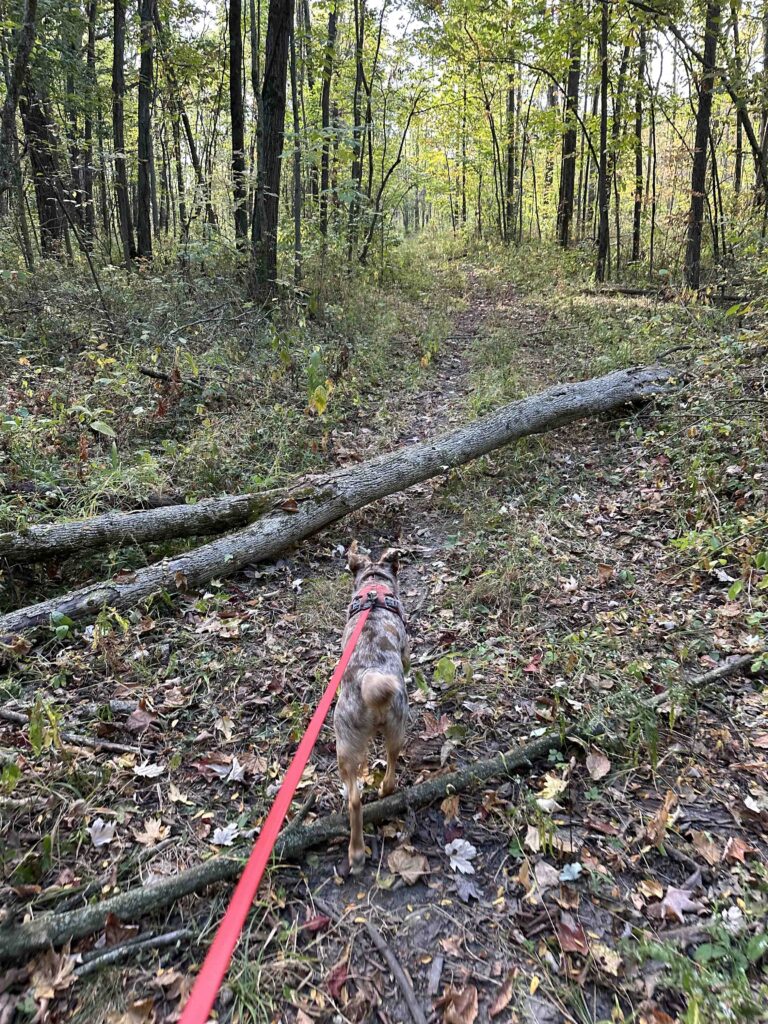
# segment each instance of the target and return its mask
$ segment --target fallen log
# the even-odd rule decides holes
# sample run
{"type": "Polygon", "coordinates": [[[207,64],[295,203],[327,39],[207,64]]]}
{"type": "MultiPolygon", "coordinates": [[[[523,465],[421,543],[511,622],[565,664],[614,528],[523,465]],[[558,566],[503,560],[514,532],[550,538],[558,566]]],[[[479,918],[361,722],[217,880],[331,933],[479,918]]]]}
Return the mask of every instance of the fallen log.
{"type": "Polygon", "coordinates": [[[32,526],[21,532],[0,532],[0,557],[12,562],[39,561],[115,545],[136,544],[218,533],[249,523],[260,516],[274,500],[273,491],[205,499],[193,504],[171,504],[135,512],[111,511],[83,520],[75,520],[47,525],[32,526]]]}
{"type": "Polygon", "coordinates": [[[95,618],[104,607],[125,610],[161,591],[170,594],[190,591],[217,577],[231,575],[247,565],[270,558],[373,501],[405,489],[529,435],[545,432],[583,417],[601,413],[657,395],[667,387],[671,374],[664,367],[654,366],[615,371],[604,376],[577,383],[560,385],[510,404],[485,417],[436,438],[388,453],[305,484],[300,501],[286,501],[246,528],[170,559],[165,559],[121,579],[100,582],[0,617],[0,637],[9,637],[21,631],[49,624],[54,616],[63,615],[73,619],[95,618]]]}
{"type": "MultiPolygon", "coordinates": [[[[64,913],[43,914],[16,927],[0,928],[0,962],[17,961],[42,950],[85,936],[103,928],[110,914],[123,921],[134,921],[155,910],[174,903],[182,897],[201,890],[214,883],[237,879],[243,867],[242,859],[219,855],[172,877],[120,893],[98,903],[64,913]]],[[[380,824],[432,803],[448,794],[464,792],[492,778],[505,776],[547,756],[550,750],[563,748],[570,738],[553,733],[489,759],[478,761],[464,769],[437,777],[363,806],[364,824],[380,824]]],[[[309,849],[348,833],[349,822],[347,814],[334,814],[307,825],[289,825],[277,842],[275,854],[278,861],[294,860],[309,849]]]]}

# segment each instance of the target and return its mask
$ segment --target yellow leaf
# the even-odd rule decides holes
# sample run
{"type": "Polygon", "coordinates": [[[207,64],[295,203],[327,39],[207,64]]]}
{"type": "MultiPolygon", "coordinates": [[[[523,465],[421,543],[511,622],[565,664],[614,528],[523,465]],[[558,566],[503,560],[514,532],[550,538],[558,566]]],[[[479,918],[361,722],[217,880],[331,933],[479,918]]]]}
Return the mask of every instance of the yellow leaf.
{"type": "Polygon", "coordinates": [[[530,983],[529,989],[531,995],[535,994],[540,984],[540,979],[538,975],[534,975],[530,983]]]}

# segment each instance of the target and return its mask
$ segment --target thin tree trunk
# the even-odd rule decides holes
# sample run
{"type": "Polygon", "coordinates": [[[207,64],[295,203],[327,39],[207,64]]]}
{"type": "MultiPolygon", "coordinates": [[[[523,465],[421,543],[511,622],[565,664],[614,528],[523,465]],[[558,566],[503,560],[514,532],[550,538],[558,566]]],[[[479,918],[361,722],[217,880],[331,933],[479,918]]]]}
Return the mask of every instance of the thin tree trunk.
{"type": "Polygon", "coordinates": [[[294,142],[293,155],[293,207],[294,229],[294,285],[299,286],[302,279],[302,201],[300,116],[298,96],[296,34],[296,16],[294,15],[293,27],[291,32],[290,47],[291,100],[292,110],[294,142]]]}
{"type": "Polygon", "coordinates": [[[152,259],[152,137],[152,103],[154,46],[153,35],[153,11],[155,0],[139,0],[140,20],[140,64],[138,88],[138,179],[137,202],[137,254],[139,258],[152,259]]]}
{"type": "Polygon", "coordinates": [[[294,0],[270,0],[268,17],[262,100],[263,127],[262,136],[262,149],[263,165],[260,171],[258,206],[263,210],[263,215],[255,218],[253,246],[253,268],[251,287],[254,294],[266,297],[275,293],[277,282],[277,239],[281,162],[283,150],[289,44],[293,23],[294,0]]]}
{"type": "Polygon", "coordinates": [[[119,226],[124,258],[126,265],[136,255],[128,180],[124,122],[124,106],[125,88],[124,61],[126,22],[126,0],[114,0],[112,88],[112,107],[115,183],[119,226]]]}
{"type": "Polygon", "coordinates": [[[247,195],[245,175],[246,164],[245,157],[245,126],[243,77],[242,0],[229,0],[229,90],[232,142],[232,156],[231,160],[233,185],[235,231],[238,247],[244,247],[248,233],[248,216],[246,204],[247,195]]]}
{"type": "Polygon", "coordinates": [[[84,147],[82,176],[83,198],[83,227],[86,244],[91,245],[96,233],[96,225],[94,191],[94,160],[93,137],[94,111],[97,100],[96,53],[96,24],[98,9],[98,0],[89,0],[87,11],[88,29],[86,51],[86,70],[87,92],[84,121],[84,147]]]}
{"type": "Polygon", "coordinates": [[[330,150],[330,100],[335,44],[337,32],[337,0],[334,0],[333,6],[329,9],[328,20],[327,38],[323,63],[321,101],[321,128],[322,138],[319,207],[319,228],[324,239],[327,235],[328,223],[329,164],[330,150]]]}
{"type": "Polygon", "coordinates": [[[16,116],[24,83],[28,74],[30,59],[36,36],[37,0],[25,0],[21,27],[17,36],[15,57],[6,82],[6,93],[0,113],[0,196],[13,187],[17,180],[18,164],[13,158],[18,155],[18,146],[13,146],[16,135],[16,116]]]}
{"type": "Polygon", "coordinates": [[[609,248],[609,211],[610,193],[608,175],[607,135],[608,131],[608,46],[609,0],[601,0],[600,62],[601,68],[600,93],[600,141],[598,191],[598,213],[599,219],[596,276],[598,282],[604,282],[607,272],[609,248]]]}
{"type": "Polygon", "coordinates": [[[19,105],[24,128],[35,190],[40,230],[40,243],[43,257],[62,258],[62,245],[67,245],[66,220],[60,200],[63,193],[60,180],[58,154],[59,144],[44,101],[34,90],[28,83],[22,93],[19,105]]]}
{"type": "Polygon", "coordinates": [[[563,135],[560,186],[557,219],[557,232],[559,244],[565,249],[569,246],[574,203],[576,169],[577,121],[581,64],[581,36],[571,39],[569,69],[566,88],[565,113],[565,130],[563,135]]]}
{"type": "Polygon", "coordinates": [[[462,107],[461,136],[461,215],[462,223],[466,225],[467,219],[467,201],[466,178],[467,156],[467,99],[466,76],[464,73],[463,82],[462,107]]]}
{"type": "Polygon", "coordinates": [[[510,70],[508,77],[506,95],[506,217],[507,241],[510,241],[515,221],[515,205],[516,171],[515,161],[516,151],[515,100],[515,92],[514,73],[510,70]]]}
{"type": "Polygon", "coordinates": [[[640,261],[643,200],[643,95],[646,61],[646,49],[647,43],[645,26],[640,26],[638,44],[637,75],[635,94],[635,123],[634,127],[635,157],[635,183],[633,217],[632,252],[632,261],[636,263],[640,261]]]}
{"type": "Polygon", "coordinates": [[[720,0],[711,0],[707,3],[703,67],[698,92],[698,107],[696,121],[696,133],[691,175],[691,197],[684,274],[686,286],[691,289],[698,290],[701,276],[701,248],[708,151],[717,44],[720,21],[720,0]]]}

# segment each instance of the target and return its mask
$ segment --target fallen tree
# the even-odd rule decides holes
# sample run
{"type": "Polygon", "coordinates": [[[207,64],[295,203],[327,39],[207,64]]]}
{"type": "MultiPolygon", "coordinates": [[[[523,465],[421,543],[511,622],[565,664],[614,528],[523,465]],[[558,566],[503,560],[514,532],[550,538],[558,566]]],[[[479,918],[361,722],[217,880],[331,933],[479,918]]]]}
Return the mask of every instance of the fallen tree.
{"type": "MultiPolygon", "coordinates": [[[[98,903],[68,912],[43,914],[16,927],[0,928],[0,962],[19,960],[40,951],[101,930],[111,915],[122,921],[134,921],[159,908],[171,905],[184,896],[201,890],[211,884],[236,879],[243,869],[243,860],[224,855],[219,855],[176,875],[142,887],[122,892],[98,903]]],[[[436,777],[363,807],[364,824],[379,824],[390,821],[412,810],[427,806],[448,794],[464,792],[492,778],[505,776],[547,756],[551,749],[561,749],[570,738],[552,734],[452,773],[436,777]]],[[[307,825],[289,825],[281,835],[275,847],[275,855],[278,861],[294,860],[311,847],[325,844],[348,833],[349,821],[347,814],[334,814],[307,825]]]]}
{"type": "Polygon", "coordinates": [[[671,373],[660,365],[615,371],[604,376],[572,384],[557,385],[545,391],[510,404],[485,417],[436,438],[388,453],[313,481],[302,489],[301,500],[286,501],[247,527],[178,556],[166,559],[121,578],[97,583],[0,617],[0,637],[7,637],[32,628],[49,624],[57,616],[81,619],[97,616],[104,607],[126,610],[160,592],[183,593],[208,583],[211,579],[236,573],[247,565],[270,558],[369,503],[423,481],[529,435],[548,431],[589,415],[595,415],[657,395],[667,387],[671,373]]]}
{"type": "Polygon", "coordinates": [[[87,519],[32,526],[23,531],[0,533],[0,557],[13,562],[39,561],[114,545],[136,544],[223,532],[253,521],[273,503],[272,491],[206,499],[193,504],[173,504],[135,512],[112,511],[87,519]]]}

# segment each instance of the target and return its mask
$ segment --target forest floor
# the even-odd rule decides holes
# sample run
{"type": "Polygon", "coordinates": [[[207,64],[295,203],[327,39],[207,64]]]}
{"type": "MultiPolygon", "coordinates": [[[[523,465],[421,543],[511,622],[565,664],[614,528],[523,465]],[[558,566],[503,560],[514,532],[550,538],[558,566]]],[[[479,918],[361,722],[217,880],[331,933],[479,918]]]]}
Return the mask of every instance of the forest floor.
{"type": "MultiPolygon", "coordinates": [[[[678,391],[663,402],[540,436],[365,508],[274,564],[255,567],[179,604],[63,635],[21,655],[4,680],[8,709],[27,709],[35,730],[0,722],[0,750],[23,752],[3,773],[4,903],[17,918],[165,877],[226,849],[245,855],[336,656],[350,588],[343,552],[353,536],[373,551],[396,543],[404,552],[400,591],[411,622],[413,730],[399,772],[404,787],[555,730],[599,726],[599,746],[574,743],[561,755],[368,834],[371,855],[362,878],[349,878],[344,840],[269,873],[246,927],[218,1007],[222,1021],[411,1021],[402,993],[365,928],[374,924],[402,966],[428,1019],[447,1022],[686,1022],[767,1020],[768,715],[765,649],[768,452],[765,373],[755,357],[762,329],[711,308],[598,295],[555,279],[552,263],[522,267],[513,256],[455,248],[410,310],[422,325],[416,339],[399,318],[385,360],[370,364],[316,445],[315,458],[340,466],[441,430],[551,384],[662,356],[678,367],[678,391]],[[131,748],[121,753],[74,747],[57,734],[75,726],[131,748]],[[754,653],[753,667],[702,689],[695,680],[733,655],[754,653]]],[[[231,890],[222,885],[133,924],[112,921],[104,933],[0,975],[0,1021],[174,1021],[231,890]],[[108,947],[185,928],[183,941],[83,972],[108,947]]],[[[302,782],[298,800],[315,795],[310,820],[343,806],[329,724],[302,782]]],[[[44,575],[12,580],[15,601],[61,583],[61,566],[44,575]]],[[[382,762],[373,758],[366,793],[381,780],[382,762]]]]}

